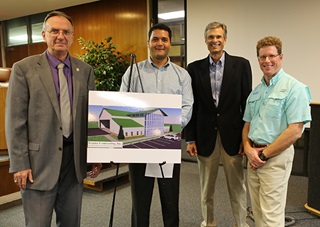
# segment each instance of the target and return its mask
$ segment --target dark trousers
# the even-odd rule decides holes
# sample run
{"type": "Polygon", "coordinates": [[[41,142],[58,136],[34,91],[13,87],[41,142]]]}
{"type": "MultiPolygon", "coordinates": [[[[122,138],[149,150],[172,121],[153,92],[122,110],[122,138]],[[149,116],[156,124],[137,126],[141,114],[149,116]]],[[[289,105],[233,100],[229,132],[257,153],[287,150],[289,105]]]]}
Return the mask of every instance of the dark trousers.
{"type": "MultiPolygon", "coordinates": [[[[132,203],[132,212],[131,227],[149,227],[150,210],[155,178],[151,177],[145,177],[145,172],[146,164],[129,164],[129,169],[131,185],[132,203]]],[[[175,164],[173,172],[173,178],[158,178],[158,183],[162,212],[163,221],[165,227],[179,227],[179,192],[180,170],[180,164],[175,164]]]]}
{"type": "Polygon", "coordinates": [[[73,143],[64,143],[63,150],[63,155],[59,180],[53,189],[48,191],[42,191],[30,189],[21,190],[22,199],[25,217],[26,227],[50,227],[52,218],[53,210],[56,212],[56,227],[80,227],[81,208],[82,204],[83,184],[78,182],[76,177],[74,164],[73,147],[73,143]]]}

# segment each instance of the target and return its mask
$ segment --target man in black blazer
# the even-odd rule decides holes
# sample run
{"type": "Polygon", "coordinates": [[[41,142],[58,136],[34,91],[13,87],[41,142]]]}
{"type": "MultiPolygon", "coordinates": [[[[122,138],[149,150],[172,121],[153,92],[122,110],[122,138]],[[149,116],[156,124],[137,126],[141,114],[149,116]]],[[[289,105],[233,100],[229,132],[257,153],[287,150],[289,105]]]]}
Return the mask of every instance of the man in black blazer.
{"type": "Polygon", "coordinates": [[[241,140],[241,134],[244,123],[242,119],[245,108],[246,100],[252,89],[252,75],[249,61],[241,57],[231,56],[223,50],[227,37],[227,26],[218,22],[214,22],[207,25],[204,35],[206,44],[210,54],[206,58],[193,62],[188,65],[188,71],[192,79],[192,83],[194,98],[193,114],[191,119],[185,130],[185,135],[187,143],[187,152],[192,156],[197,155],[201,188],[201,202],[203,221],[200,225],[204,227],[217,225],[214,216],[214,197],[215,183],[218,171],[220,161],[223,163],[234,219],[235,226],[248,226],[246,223],[246,208],[247,204],[245,180],[243,166],[243,156],[241,140]]]}

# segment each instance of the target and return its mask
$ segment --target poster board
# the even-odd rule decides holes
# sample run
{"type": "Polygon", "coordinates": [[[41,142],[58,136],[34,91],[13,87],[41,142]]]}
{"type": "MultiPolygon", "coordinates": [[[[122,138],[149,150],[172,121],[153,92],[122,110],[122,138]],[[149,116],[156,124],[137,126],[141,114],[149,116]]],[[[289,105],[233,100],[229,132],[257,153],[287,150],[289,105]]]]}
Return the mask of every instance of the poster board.
{"type": "Polygon", "coordinates": [[[165,94],[137,93],[116,92],[108,91],[89,91],[88,116],[88,142],[87,163],[106,163],[110,162],[119,163],[181,163],[181,157],[181,95],[165,94]]]}

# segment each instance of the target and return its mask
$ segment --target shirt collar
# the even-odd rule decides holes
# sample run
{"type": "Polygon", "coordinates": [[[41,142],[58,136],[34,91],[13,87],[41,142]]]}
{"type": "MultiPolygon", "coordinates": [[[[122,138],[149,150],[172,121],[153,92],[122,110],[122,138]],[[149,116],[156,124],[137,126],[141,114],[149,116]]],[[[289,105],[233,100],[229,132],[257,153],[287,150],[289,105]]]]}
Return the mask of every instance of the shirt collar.
{"type": "MultiPolygon", "coordinates": [[[[158,68],[158,66],[154,64],[150,56],[148,59],[148,60],[150,64],[154,67],[158,68]]],[[[171,61],[170,62],[170,57],[167,57],[167,61],[168,60],[166,64],[163,66],[161,67],[168,67],[170,65],[171,61]]]]}
{"type": "Polygon", "coordinates": [[[221,57],[218,61],[217,63],[214,63],[213,59],[211,58],[210,54],[209,54],[208,58],[209,56],[209,61],[210,65],[215,64],[216,65],[223,66],[225,62],[225,53],[224,51],[221,57]]]}
{"type": "MultiPolygon", "coordinates": [[[[270,85],[274,85],[275,84],[279,81],[283,74],[284,70],[281,68],[275,76],[271,78],[270,83],[270,85]]],[[[265,85],[265,81],[263,76],[262,79],[262,81],[265,85]]]]}
{"type": "MultiPolygon", "coordinates": [[[[62,62],[61,61],[55,57],[47,51],[46,50],[46,54],[49,61],[49,63],[53,68],[57,68],[58,64],[62,62]]],[[[61,63],[64,63],[68,68],[72,68],[71,67],[70,55],[68,54],[67,58],[61,63]]]]}

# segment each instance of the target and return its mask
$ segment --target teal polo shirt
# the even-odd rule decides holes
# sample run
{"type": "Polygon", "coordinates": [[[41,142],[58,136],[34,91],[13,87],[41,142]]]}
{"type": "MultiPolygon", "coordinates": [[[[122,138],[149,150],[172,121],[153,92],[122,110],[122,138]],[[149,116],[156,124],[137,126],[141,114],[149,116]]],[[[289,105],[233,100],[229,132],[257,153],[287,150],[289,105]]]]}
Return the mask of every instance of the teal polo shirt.
{"type": "Polygon", "coordinates": [[[248,138],[255,142],[261,144],[270,144],[287,128],[289,124],[300,122],[307,123],[311,121],[310,105],[311,99],[310,89],[305,85],[286,73],[282,69],[271,79],[269,87],[267,86],[263,77],[261,83],[252,91],[247,100],[247,103],[243,119],[246,122],[250,122],[250,128],[248,138]]]}

